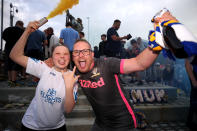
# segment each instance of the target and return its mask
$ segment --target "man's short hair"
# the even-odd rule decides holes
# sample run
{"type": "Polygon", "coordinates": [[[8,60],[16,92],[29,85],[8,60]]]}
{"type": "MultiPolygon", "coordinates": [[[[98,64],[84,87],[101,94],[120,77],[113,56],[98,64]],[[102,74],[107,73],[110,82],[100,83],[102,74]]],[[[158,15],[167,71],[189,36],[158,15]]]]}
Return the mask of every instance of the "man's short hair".
{"type": "Polygon", "coordinates": [[[78,33],[82,34],[84,36],[85,36],[84,32],[83,33],[82,31],[78,33]]]}
{"type": "Polygon", "coordinates": [[[102,34],[101,37],[104,37],[102,36],[106,37],[106,34],[102,34]]]}
{"type": "Polygon", "coordinates": [[[67,22],[66,24],[66,28],[68,26],[72,26],[72,23],[71,22],[67,22]]]}
{"type": "Polygon", "coordinates": [[[115,22],[113,23],[121,23],[121,21],[117,19],[113,21],[115,22]]]}
{"type": "Polygon", "coordinates": [[[23,21],[19,20],[18,20],[15,25],[15,26],[19,26],[23,27],[24,25],[23,21]]]}
{"type": "Polygon", "coordinates": [[[91,45],[87,40],[83,39],[79,39],[75,41],[77,42],[74,43],[74,45],[78,43],[79,42],[83,42],[87,43],[90,47],[90,49],[92,49],[91,45]]]}
{"type": "Polygon", "coordinates": [[[130,42],[130,44],[133,44],[138,42],[134,39],[133,38],[130,42]]]}
{"type": "Polygon", "coordinates": [[[49,31],[52,35],[54,31],[52,27],[48,27],[47,29],[48,33],[49,31]]]}

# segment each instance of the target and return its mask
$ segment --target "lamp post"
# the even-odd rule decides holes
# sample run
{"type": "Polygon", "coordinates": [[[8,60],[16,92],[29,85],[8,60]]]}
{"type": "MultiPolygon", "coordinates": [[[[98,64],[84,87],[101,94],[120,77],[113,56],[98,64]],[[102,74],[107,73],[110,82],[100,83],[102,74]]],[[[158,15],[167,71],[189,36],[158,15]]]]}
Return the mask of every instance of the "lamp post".
{"type": "MultiPolygon", "coordinates": [[[[2,37],[3,29],[3,18],[4,4],[4,0],[2,0],[1,3],[1,35],[2,37]]],[[[2,52],[3,41],[1,36],[1,50],[2,52]]]]}
{"type": "Polygon", "coordinates": [[[88,23],[88,43],[89,41],[89,21],[90,17],[87,17],[88,23]]]}
{"type": "Polygon", "coordinates": [[[18,10],[16,6],[14,6],[11,2],[10,4],[10,25],[12,28],[13,25],[13,21],[15,11],[17,14],[18,12],[18,10]]]}

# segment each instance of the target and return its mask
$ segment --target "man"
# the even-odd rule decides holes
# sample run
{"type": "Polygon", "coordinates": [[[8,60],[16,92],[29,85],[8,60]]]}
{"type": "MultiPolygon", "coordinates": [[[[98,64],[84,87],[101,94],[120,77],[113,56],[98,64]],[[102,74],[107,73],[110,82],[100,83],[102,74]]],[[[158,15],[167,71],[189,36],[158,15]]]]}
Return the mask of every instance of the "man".
{"type": "Polygon", "coordinates": [[[79,32],[79,35],[80,39],[85,39],[85,35],[84,32],[80,31],[82,32],[79,32]]]}
{"type": "Polygon", "coordinates": [[[126,95],[124,89],[120,83],[119,78],[119,74],[126,74],[131,73],[137,71],[144,70],[150,66],[158,56],[158,53],[154,52],[149,48],[146,49],[135,58],[127,59],[108,58],[104,59],[94,59],[94,54],[88,41],[82,40],[78,40],[74,45],[72,54],[73,60],[77,68],[77,75],[80,75],[79,82],[82,89],[88,100],[92,106],[95,114],[96,118],[95,122],[92,128],[92,131],[104,131],[102,130],[111,131],[130,131],[132,128],[137,126],[136,121],[135,115],[132,109],[132,105],[129,100],[129,96],[124,96],[126,95]]]}
{"type": "Polygon", "coordinates": [[[142,52],[145,48],[145,46],[143,42],[142,41],[141,37],[139,37],[136,39],[139,49],[140,47],[140,49],[142,52]]]}
{"type": "Polygon", "coordinates": [[[52,27],[48,27],[47,30],[47,39],[48,43],[47,48],[48,46],[48,53],[47,51],[48,57],[48,58],[52,56],[52,47],[60,42],[59,41],[59,40],[57,36],[55,36],[54,32],[52,27]]]}
{"type": "Polygon", "coordinates": [[[94,46],[94,57],[96,58],[100,58],[100,55],[98,46],[94,46]]]}
{"type": "Polygon", "coordinates": [[[16,82],[17,71],[23,68],[17,64],[10,59],[9,56],[10,53],[13,47],[17,41],[23,33],[24,31],[24,26],[23,28],[24,23],[21,21],[17,21],[14,27],[10,27],[6,28],[3,32],[2,37],[6,42],[5,47],[6,63],[6,65],[8,72],[8,85],[13,87],[19,85],[16,82]]]}
{"type": "Polygon", "coordinates": [[[133,58],[137,56],[137,54],[138,56],[140,52],[141,52],[137,42],[135,39],[133,39],[130,41],[130,45],[127,50],[129,55],[129,58],[133,58]]]}
{"type": "Polygon", "coordinates": [[[112,27],[108,29],[107,34],[107,39],[109,44],[108,44],[106,48],[107,48],[108,52],[107,56],[110,57],[116,57],[120,58],[121,46],[122,48],[121,44],[123,44],[126,42],[122,40],[127,39],[129,39],[129,35],[121,37],[120,38],[118,33],[117,32],[118,28],[119,29],[121,22],[120,20],[115,20],[112,27]]]}
{"type": "Polygon", "coordinates": [[[44,60],[44,54],[43,47],[48,44],[47,39],[44,33],[45,32],[39,31],[41,30],[37,30],[33,32],[32,32],[28,38],[26,48],[25,54],[29,57],[35,58],[39,60],[44,60]]]}
{"type": "MultiPolygon", "coordinates": [[[[141,53],[139,46],[138,48],[138,44],[136,40],[134,39],[133,38],[130,42],[130,46],[131,45],[128,49],[129,58],[134,58],[138,55],[140,54],[140,51],[141,53]]],[[[140,72],[135,72],[131,74],[130,73],[131,77],[130,83],[135,83],[133,82],[137,81],[137,85],[142,85],[143,83],[141,79],[141,77],[139,73],[140,72]]]]}
{"type": "Polygon", "coordinates": [[[185,64],[186,70],[190,79],[191,86],[190,99],[190,105],[187,121],[187,125],[190,129],[190,130],[194,131],[197,130],[197,119],[196,121],[197,117],[197,56],[195,56],[193,57],[185,60],[185,64]]]}
{"type": "Polygon", "coordinates": [[[75,30],[72,28],[72,26],[71,22],[67,22],[66,24],[66,28],[62,29],[60,34],[60,38],[59,42],[62,44],[66,45],[69,49],[70,52],[72,52],[73,48],[73,46],[76,40],[79,39],[79,33],[75,30]]]}
{"type": "MultiPolygon", "coordinates": [[[[174,72],[175,74],[174,69],[174,68],[172,64],[166,64],[164,69],[163,70],[162,75],[164,84],[169,86],[173,86],[174,76],[174,72]]],[[[159,74],[159,72],[155,72],[158,74],[159,74]]]]}
{"type": "MultiPolygon", "coordinates": [[[[72,28],[72,24],[71,22],[67,22],[66,24],[66,28],[65,28],[61,30],[59,43],[62,44],[66,45],[69,49],[71,55],[73,48],[73,46],[77,39],[78,41],[79,37],[79,33],[75,30],[72,28]]],[[[72,69],[74,66],[73,61],[72,63],[72,59],[69,65],[69,69],[72,69]]]]}
{"type": "Polygon", "coordinates": [[[101,40],[102,40],[99,44],[99,52],[100,56],[105,56],[106,54],[106,49],[107,41],[106,36],[107,38],[106,34],[102,34],[101,36],[101,40]]]}

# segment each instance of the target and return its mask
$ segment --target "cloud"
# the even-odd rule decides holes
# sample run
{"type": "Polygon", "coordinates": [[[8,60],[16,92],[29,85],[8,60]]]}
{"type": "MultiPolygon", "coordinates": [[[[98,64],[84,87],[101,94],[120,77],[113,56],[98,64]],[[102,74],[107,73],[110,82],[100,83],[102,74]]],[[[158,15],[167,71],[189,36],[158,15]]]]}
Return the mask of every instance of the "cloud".
{"type": "MultiPolygon", "coordinates": [[[[79,4],[73,7],[69,12],[76,18],[80,17],[83,21],[85,35],[88,39],[88,21],[87,17],[89,17],[89,34],[90,42],[93,46],[98,44],[100,41],[100,35],[107,32],[107,29],[111,27],[113,23],[114,19],[119,19],[122,21],[120,29],[118,31],[119,35],[122,36],[126,35],[130,32],[133,37],[141,36],[143,39],[147,39],[148,32],[152,29],[152,25],[150,21],[153,16],[160,10],[164,7],[168,8],[172,13],[175,16],[183,23],[197,36],[197,17],[194,12],[197,12],[196,4],[197,6],[197,0],[136,0],[79,0],[79,4]]],[[[20,19],[24,20],[26,26],[28,22],[34,20],[38,20],[46,16],[56,7],[59,0],[6,0],[4,8],[6,9],[5,13],[6,21],[7,26],[9,26],[9,3],[12,2],[18,7],[19,11],[14,20],[20,19]]],[[[59,37],[60,30],[65,27],[65,14],[51,18],[48,23],[41,27],[41,31],[50,26],[54,28],[55,34],[59,37]]]]}

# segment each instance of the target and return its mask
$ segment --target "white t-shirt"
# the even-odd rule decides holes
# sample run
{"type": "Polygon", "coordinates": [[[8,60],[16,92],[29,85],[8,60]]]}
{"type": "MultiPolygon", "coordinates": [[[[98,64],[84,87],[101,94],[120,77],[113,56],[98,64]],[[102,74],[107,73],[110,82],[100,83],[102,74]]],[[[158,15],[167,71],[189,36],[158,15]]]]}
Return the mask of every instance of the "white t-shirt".
{"type": "MultiPolygon", "coordinates": [[[[40,80],[36,89],[36,91],[35,95],[28,108],[22,120],[23,125],[31,129],[38,130],[46,130],[59,128],[65,124],[64,110],[65,94],[65,87],[66,89],[64,82],[61,72],[57,72],[54,68],[50,68],[42,61],[36,59],[30,58],[28,58],[28,63],[27,65],[26,72],[40,78],[40,80]]],[[[73,92],[74,96],[75,100],[76,99],[77,91],[77,85],[76,85],[73,92]]]]}

